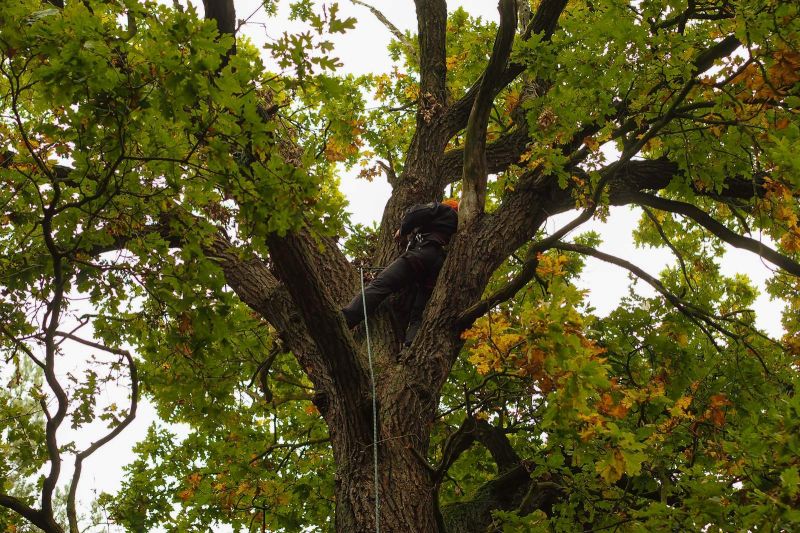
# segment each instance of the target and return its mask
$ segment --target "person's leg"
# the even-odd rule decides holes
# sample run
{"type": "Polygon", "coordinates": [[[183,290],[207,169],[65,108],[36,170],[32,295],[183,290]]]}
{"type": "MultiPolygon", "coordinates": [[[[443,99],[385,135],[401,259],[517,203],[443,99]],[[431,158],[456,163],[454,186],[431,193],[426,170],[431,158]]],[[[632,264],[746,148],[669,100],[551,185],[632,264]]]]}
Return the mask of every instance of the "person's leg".
{"type": "Polygon", "coordinates": [[[409,317],[409,322],[406,331],[404,341],[405,346],[410,346],[418,331],[421,323],[421,319],[426,305],[431,295],[433,287],[432,285],[421,281],[417,286],[414,292],[414,299],[409,317]]]}
{"type": "MultiPolygon", "coordinates": [[[[366,302],[367,314],[371,315],[381,302],[391,294],[400,290],[411,282],[414,276],[414,271],[406,258],[401,256],[384,269],[366,288],[364,292],[364,298],[366,302]]],[[[347,323],[348,327],[352,327],[360,323],[364,317],[364,310],[360,291],[342,311],[347,323]]]]}
{"type": "Polygon", "coordinates": [[[412,342],[418,332],[425,307],[432,294],[439,273],[444,261],[444,253],[440,247],[436,245],[429,245],[421,248],[420,253],[420,258],[425,266],[425,272],[423,277],[418,282],[415,292],[414,301],[410,312],[408,325],[406,331],[404,341],[405,346],[409,346],[412,342]]]}

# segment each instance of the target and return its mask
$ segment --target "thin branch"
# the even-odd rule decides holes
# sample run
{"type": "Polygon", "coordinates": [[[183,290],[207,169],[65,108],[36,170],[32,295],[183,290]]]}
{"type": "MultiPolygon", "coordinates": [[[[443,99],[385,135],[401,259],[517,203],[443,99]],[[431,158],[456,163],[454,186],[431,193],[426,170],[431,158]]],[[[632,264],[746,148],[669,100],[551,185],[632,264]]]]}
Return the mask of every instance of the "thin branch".
{"type": "Polygon", "coordinates": [[[800,264],[788,257],[776,251],[757,240],[740,235],[732,231],[706,213],[706,212],[691,204],[663,198],[653,195],[639,192],[631,193],[631,198],[635,203],[656,209],[680,214],[693,220],[722,240],[735,247],[747,250],[752,252],[790,273],[796,276],[800,276],[800,264]]]}
{"type": "Polygon", "coordinates": [[[266,450],[250,460],[250,464],[253,464],[257,462],[278,449],[288,449],[291,451],[301,448],[330,442],[330,438],[326,438],[312,439],[307,441],[296,443],[278,443],[270,445],[266,450]]]}
{"type": "Polygon", "coordinates": [[[25,344],[12,335],[8,330],[4,324],[0,323],[0,332],[8,338],[17,348],[21,350],[38,366],[43,369],[45,369],[45,364],[39,358],[35,356],[30,348],[25,344]]]}
{"type": "Polygon", "coordinates": [[[696,288],[693,284],[688,274],[685,262],[682,255],[672,243],[666,234],[661,224],[653,212],[646,207],[642,207],[642,208],[646,215],[654,225],[662,240],[670,249],[677,258],[679,262],[684,279],[691,290],[696,292],[696,288]]]}
{"type": "Polygon", "coordinates": [[[569,251],[591,256],[626,269],[650,285],[678,309],[690,311],[693,313],[704,312],[692,304],[683,300],[671,292],[656,278],[652,276],[639,267],[627,261],[612,255],[604,253],[591,247],[570,243],[558,242],[553,245],[553,248],[565,251],[569,251]]]}
{"type": "Polygon", "coordinates": [[[724,320],[746,328],[764,338],[771,341],[751,326],[735,319],[715,316],[694,304],[686,301],[671,292],[657,279],[647,273],[639,267],[627,261],[586,246],[559,242],[555,244],[553,248],[570,251],[592,256],[609,263],[626,269],[650,285],[678,310],[698,326],[718,350],[720,350],[710,332],[704,327],[703,323],[729,338],[741,343],[753,352],[758,359],[763,369],[767,375],[774,376],[756,348],[743,336],[739,335],[720,325],[717,321],[724,320]]]}
{"type": "Polygon", "coordinates": [[[373,6],[361,0],[349,0],[354,4],[362,6],[370,10],[375,17],[379,20],[402,45],[409,57],[415,58],[417,54],[413,43],[408,37],[408,36],[401,31],[379,10],[373,6]]]}
{"type": "MultiPolygon", "coordinates": [[[[527,40],[534,34],[541,36],[541,42],[549,41],[556,29],[558,20],[567,4],[567,0],[542,0],[539,5],[532,19],[521,36],[521,40],[527,40]]],[[[448,111],[447,122],[448,132],[450,136],[454,135],[465,127],[472,106],[483,80],[482,75],[472,86],[448,111]]],[[[510,84],[525,71],[526,65],[522,63],[511,63],[501,74],[496,82],[496,87],[498,91],[510,84]]]]}
{"type": "Polygon", "coordinates": [[[81,344],[121,356],[127,361],[131,383],[131,405],[124,419],[107,434],[93,443],[83,451],[76,454],[74,469],[67,500],[67,512],[69,523],[70,533],[79,533],[76,506],[76,493],[82,470],[83,461],[122,432],[134,419],[137,411],[139,392],[139,382],[135,363],[129,351],[106,346],[96,342],[80,338],[71,333],[57,331],[54,335],[72,340],[81,344]]]}

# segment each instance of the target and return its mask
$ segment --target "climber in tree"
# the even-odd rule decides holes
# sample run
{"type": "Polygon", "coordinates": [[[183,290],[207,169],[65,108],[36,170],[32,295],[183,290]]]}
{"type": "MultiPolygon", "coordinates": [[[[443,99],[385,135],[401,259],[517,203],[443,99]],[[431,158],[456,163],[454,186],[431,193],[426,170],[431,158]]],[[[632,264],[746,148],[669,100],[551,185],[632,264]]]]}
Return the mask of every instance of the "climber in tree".
{"type": "MultiPolygon", "coordinates": [[[[443,248],[457,230],[458,222],[458,200],[448,199],[441,202],[415,205],[408,209],[401,222],[400,228],[395,232],[395,239],[399,242],[409,241],[406,251],[388,266],[366,287],[364,296],[368,315],[372,314],[379,304],[391,294],[411,285],[415,286],[414,298],[405,337],[405,344],[409,345],[417,333],[425,306],[432,293],[438,273],[444,263],[445,253],[443,248]]],[[[362,295],[358,294],[342,311],[347,323],[351,328],[360,323],[364,317],[362,295]]]]}

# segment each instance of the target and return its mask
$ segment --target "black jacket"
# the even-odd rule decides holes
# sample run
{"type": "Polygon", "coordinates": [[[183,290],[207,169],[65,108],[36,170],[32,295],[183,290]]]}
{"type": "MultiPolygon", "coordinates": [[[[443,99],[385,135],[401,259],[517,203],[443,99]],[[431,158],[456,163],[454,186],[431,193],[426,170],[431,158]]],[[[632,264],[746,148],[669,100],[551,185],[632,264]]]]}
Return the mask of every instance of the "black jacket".
{"type": "Polygon", "coordinates": [[[409,208],[401,222],[400,232],[404,237],[416,229],[425,239],[433,240],[445,246],[457,230],[458,224],[458,214],[454,209],[438,202],[432,202],[427,204],[418,204],[409,208]]]}

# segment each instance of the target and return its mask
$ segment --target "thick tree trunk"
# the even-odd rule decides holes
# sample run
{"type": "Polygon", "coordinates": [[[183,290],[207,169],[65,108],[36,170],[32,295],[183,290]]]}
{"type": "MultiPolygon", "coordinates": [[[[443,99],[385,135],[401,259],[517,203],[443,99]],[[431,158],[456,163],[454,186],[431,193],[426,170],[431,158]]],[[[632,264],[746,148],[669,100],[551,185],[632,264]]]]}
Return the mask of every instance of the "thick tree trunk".
{"type": "MultiPolygon", "coordinates": [[[[429,429],[433,411],[433,403],[428,392],[429,383],[414,383],[407,380],[407,372],[397,367],[390,369],[380,378],[378,392],[378,488],[380,530],[387,532],[441,532],[436,491],[431,469],[425,461],[430,436],[429,429]]],[[[359,422],[354,424],[353,412],[328,412],[329,426],[332,430],[331,439],[337,469],[336,486],[336,530],[340,532],[368,532],[376,530],[375,487],[371,401],[366,397],[359,422]]]]}
{"type": "MultiPolygon", "coordinates": [[[[379,476],[378,493],[379,503],[378,516],[381,531],[402,533],[413,532],[440,532],[434,485],[429,472],[406,444],[389,441],[379,442],[379,476]]],[[[336,503],[336,531],[343,533],[376,531],[375,523],[376,517],[374,475],[371,444],[367,444],[356,451],[349,461],[336,452],[337,462],[336,503]]]]}

